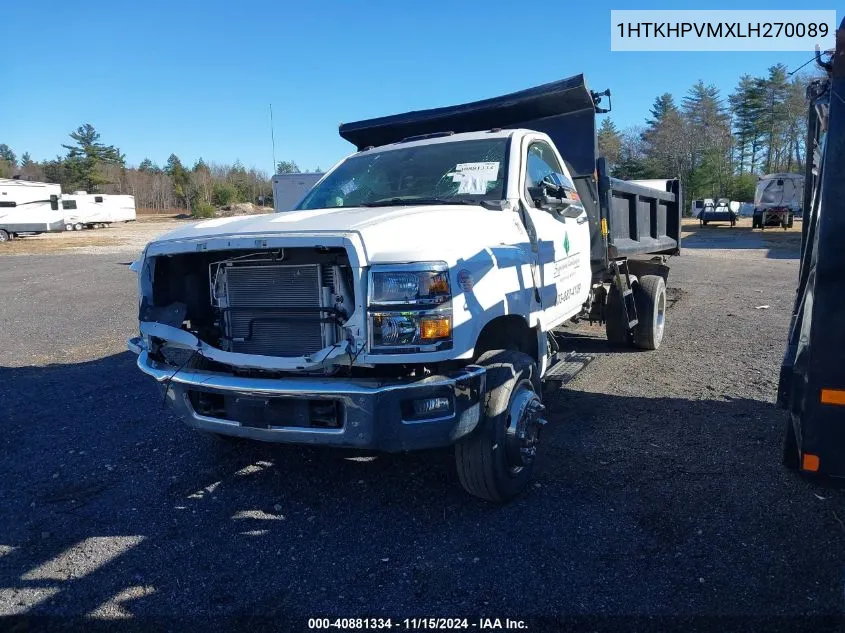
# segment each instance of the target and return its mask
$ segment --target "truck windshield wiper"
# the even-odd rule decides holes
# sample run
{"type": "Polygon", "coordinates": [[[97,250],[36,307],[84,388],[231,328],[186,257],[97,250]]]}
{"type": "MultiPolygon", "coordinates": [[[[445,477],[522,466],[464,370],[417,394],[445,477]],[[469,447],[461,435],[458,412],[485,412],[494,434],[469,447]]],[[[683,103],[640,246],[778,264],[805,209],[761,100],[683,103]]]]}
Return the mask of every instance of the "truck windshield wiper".
{"type": "Polygon", "coordinates": [[[417,197],[393,197],[376,200],[371,202],[363,203],[359,206],[368,207],[397,206],[426,205],[471,205],[475,206],[481,204],[481,201],[475,202],[467,200],[452,200],[433,197],[429,198],[417,197]]]}

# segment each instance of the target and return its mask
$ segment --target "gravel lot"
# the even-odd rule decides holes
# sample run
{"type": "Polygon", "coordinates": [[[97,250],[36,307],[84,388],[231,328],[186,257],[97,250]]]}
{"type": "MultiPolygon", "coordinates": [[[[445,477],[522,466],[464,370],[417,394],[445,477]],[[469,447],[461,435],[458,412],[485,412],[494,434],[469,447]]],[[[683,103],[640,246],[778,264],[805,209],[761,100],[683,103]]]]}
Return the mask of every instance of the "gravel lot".
{"type": "Polygon", "coordinates": [[[210,629],[232,626],[298,631],[314,616],[481,616],[530,620],[531,629],[755,630],[835,628],[837,620],[803,618],[842,615],[845,494],[831,484],[796,476],[779,465],[784,416],[773,404],[797,271],[797,235],[690,225],[683,257],[673,259],[667,336],[659,352],[609,352],[598,327],[567,330],[570,348],[594,352],[598,358],[565,389],[548,396],[551,413],[535,484],[525,496],[502,508],[466,496],[457,483],[450,450],[373,458],[326,450],[248,444],[221,446],[190,431],[161,407],[161,396],[151,380],[140,375],[123,343],[136,329],[134,276],[127,267],[139,248],[131,239],[80,253],[62,247],[51,253],[1,256],[0,403],[0,613],[28,630],[79,626],[111,628],[210,629]]]}

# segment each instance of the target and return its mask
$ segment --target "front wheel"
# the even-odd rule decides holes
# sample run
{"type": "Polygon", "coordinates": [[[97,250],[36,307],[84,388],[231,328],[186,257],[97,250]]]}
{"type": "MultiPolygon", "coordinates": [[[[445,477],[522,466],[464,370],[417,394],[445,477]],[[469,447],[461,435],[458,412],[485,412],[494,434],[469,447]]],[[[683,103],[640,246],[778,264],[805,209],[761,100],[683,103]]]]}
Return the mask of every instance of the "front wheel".
{"type": "Polygon", "coordinates": [[[493,350],[483,354],[476,363],[486,368],[486,389],[483,419],[473,433],[456,444],[455,455],[459,480],[466,491],[485,500],[502,503],[511,500],[524,490],[532,477],[541,427],[546,423],[542,417],[543,407],[539,393],[539,372],[533,359],[524,353],[508,350],[493,350]]]}
{"type": "Polygon", "coordinates": [[[8,242],[10,239],[10,234],[5,230],[0,229],[0,243],[8,242]]]}

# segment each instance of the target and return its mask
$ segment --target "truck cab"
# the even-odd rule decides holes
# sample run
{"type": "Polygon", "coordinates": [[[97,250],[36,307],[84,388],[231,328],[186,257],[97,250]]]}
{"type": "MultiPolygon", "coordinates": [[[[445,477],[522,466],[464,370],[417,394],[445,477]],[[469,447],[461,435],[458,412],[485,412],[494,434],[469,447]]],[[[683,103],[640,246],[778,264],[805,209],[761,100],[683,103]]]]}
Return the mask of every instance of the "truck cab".
{"type": "MultiPolygon", "coordinates": [[[[518,494],[529,482],[544,419],[540,381],[561,366],[553,329],[578,316],[606,324],[610,341],[655,350],[662,340],[666,306],[665,267],[661,262],[631,260],[634,254],[660,255],[679,252],[681,195],[677,181],[666,192],[613,180],[595,154],[594,124],[580,131],[588,160],[573,151],[566,160],[550,131],[525,125],[483,127],[485,116],[472,116],[472,103],[429,119],[426,111],[341,126],[341,134],[359,149],[326,173],[292,211],[252,217],[213,219],[172,232],[149,244],[133,268],[138,273],[140,335],[129,342],[141,370],[161,383],[168,401],[193,428],[222,437],[396,451],[454,445],[459,479],[470,494],[501,502],[518,494]]],[[[576,115],[595,102],[579,77],[577,82],[554,84],[560,110],[576,115]]],[[[514,113],[493,106],[486,118],[511,121],[514,113]]],[[[528,90],[526,106],[537,106],[537,95],[528,90]]]]}

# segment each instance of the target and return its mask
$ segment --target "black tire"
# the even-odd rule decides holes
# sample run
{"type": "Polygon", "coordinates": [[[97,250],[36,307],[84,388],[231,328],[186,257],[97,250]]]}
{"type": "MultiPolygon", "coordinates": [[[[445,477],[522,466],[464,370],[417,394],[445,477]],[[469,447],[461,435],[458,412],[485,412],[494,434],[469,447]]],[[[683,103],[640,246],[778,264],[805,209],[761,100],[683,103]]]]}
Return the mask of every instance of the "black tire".
{"type": "Polygon", "coordinates": [[[666,297],[666,287],[663,277],[656,275],[645,275],[640,278],[638,283],[633,288],[637,310],[638,324],[635,329],[635,347],[646,350],[653,350],[658,349],[662,341],[665,328],[665,318],[667,302],[666,297]]]}
{"type": "Polygon", "coordinates": [[[514,459],[514,449],[523,444],[515,440],[514,428],[524,421],[531,446],[527,450],[533,453],[542,423],[538,416],[543,408],[531,409],[531,414],[512,421],[512,408],[524,402],[531,403],[519,411],[526,411],[540,403],[540,388],[538,368],[532,358],[525,353],[508,350],[493,350],[483,354],[476,363],[487,368],[483,419],[475,431],[455,445],[455,460],[460,483],[468,493],[489,501],[501,503],[511,500],[523,491],[531,480],[534,468],[533,454],[527,457],[518,451],[523,462],[514,459]]]}
{"type": "Polygon", "coordinates": [[[794,216],[790,214],[788,217],[787,226],[787,228],[793,228],[794,222],[794,216]]]}
{"type": "Polygon", "coordinates": [[[615,284],[611,284],[607,297],[605,308],[605,329],[608,342],[611,346],[618,347],[626,347],[630,346],[630,339],[627,324],[624,319],[622,312],[622,296],[615,284]]]}
{"type": "Polygon", "coordinates": [[[787,469],[795,471],[799,470],[800,460],[800,455],[796,436],[791,416],[787,416],[787,426],[783,446],[783,453],[782,460],[783,464],[787,469]]]}
{"type": "Polygon", "coordinates": [[[0,243],[7,242],[11,239],[10,235],[6,230],[0,229],[0,243]]]}

